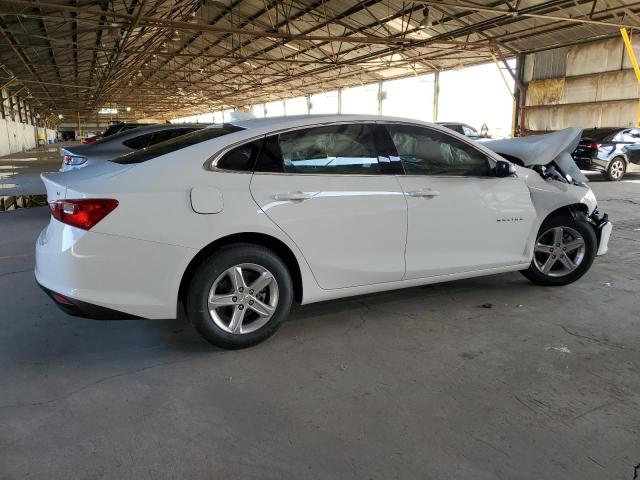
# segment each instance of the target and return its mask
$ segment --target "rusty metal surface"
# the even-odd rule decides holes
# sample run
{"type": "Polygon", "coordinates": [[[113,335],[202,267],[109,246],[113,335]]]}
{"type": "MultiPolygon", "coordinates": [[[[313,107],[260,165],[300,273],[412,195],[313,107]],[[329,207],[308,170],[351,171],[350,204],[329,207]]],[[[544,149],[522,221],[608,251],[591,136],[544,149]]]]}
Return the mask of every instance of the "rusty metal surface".
{"type": "MultiPolygon", "coordinates": [[[[166,119],[308,94],[390,78],[433,72],[489,61],[493,50],[499,47],[507,56],[617,35],[617,25],[633,23],[640,12],[640,3],[627,0],[599,4],[594,10],[592,0],[526,0],[513,4],[485,1],[464,4],[423,0],[409,3],[395,0],[352,2],[337,0],[298,2],[231,0],[227,2],[118,0],[80,5],[71,0],[51,1],[3,0],[0,16],[0,85],[10,82],[4,94],[28,98],[40,115],[55,120],[58,113],[75,120],[78,111],[84,121],[95,121],[100,107],[119,107],[118,118],[130,120],[148,117],[166,119]],[[422,29],[425,5],[429,6],[432,26],[422,29]]],[[[552,62],[552,72],[562,71],[562,64],[552,62]]],[[[539,66],[536,79],[550,74],[539,66]]]]}

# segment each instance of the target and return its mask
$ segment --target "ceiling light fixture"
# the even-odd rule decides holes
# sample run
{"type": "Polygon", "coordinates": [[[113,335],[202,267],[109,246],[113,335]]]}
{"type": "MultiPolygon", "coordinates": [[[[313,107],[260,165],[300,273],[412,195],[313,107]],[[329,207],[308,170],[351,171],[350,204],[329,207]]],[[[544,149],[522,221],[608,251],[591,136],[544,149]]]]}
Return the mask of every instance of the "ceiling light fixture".
{"type": "Polygon", "coordinates": [[[419,24],[419,28],[423,29],[432,27],[433,23],[433,21],[429,7],[425,7],[423,11],[423,18],[419,24]]]}

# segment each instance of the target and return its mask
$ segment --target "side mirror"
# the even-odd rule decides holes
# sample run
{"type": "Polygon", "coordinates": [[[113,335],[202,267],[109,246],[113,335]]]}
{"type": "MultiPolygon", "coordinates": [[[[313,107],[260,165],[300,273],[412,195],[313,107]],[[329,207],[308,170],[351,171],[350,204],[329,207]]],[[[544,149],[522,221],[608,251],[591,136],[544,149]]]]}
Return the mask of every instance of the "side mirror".
{"type": "Polygon", "coordinates": [[[498,160],[494,168],[494,175],[501,178],[504,177],[508,177],[514,175],[516,171],[515,165],[509,162],[502,160],[498,160]]]}

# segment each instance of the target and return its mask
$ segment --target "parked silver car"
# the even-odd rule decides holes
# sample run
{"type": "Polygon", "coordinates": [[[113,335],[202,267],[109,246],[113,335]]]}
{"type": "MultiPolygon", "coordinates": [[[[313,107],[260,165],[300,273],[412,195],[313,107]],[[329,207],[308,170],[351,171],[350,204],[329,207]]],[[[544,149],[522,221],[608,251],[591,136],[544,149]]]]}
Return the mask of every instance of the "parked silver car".
{"type": "Polygon", "coordinates": [[[640,172],[640,165],[629,162],[624,152],[625,147],[630,147],[640,142],[640,128],[630,127],[623,128],[600,128],[585,130],[579,143],[572,156],[577,165],[583,170],[600,171],[608,180],[615,181],[621,180],[626,172],[640,172]]]}
{"type": "Polygon", "coordinates": [[[106,137],[91,144],[80,145],[61,148],[61,154],[64,160],[59,171],[63,172],[85,167],[92,164],[112,159],[143,148],[160,143],[203,128],[207,125],[201,124],[162,124],[143,126],[128,130],[106,137]]]}
{"type": "Polygon", "coordinates": [[[480,133],[473,127],[467,124],[459,122],[436,122],[436,124],[440,125],[463,135],[473,140],[484,140],[490,138],[488,134],[488,130],[484,124],[483,129],[480,133]]]}

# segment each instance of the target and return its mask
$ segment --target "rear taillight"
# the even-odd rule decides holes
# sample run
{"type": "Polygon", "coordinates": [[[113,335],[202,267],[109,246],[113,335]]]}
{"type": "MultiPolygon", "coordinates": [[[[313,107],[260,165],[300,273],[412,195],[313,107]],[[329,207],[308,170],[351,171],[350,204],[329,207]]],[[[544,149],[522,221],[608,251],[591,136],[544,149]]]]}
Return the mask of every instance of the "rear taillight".
{"type": "Polygon", "coordinates": [[[587,143],[587,148],[591,149],[596,150],[600,148],[601,144],[600,144],[593,142],[588,144],[587,143]]]}
{"type": "Polygon", "coordinates": [[[71,200],[59,200],[50,202],[51,215],[59,221],[74,227],[86,230],[90,229],[118,206],[118,201],[114,199],[73,199],[71,200]]]}
{"type": "Polygon", "coordinates": [[[87,157],[75,156],[71,155],[67,154],[68,155],[64,155],[64,163],[67,165],[79,165],[83,164],[87,161],[87,157]]]}

